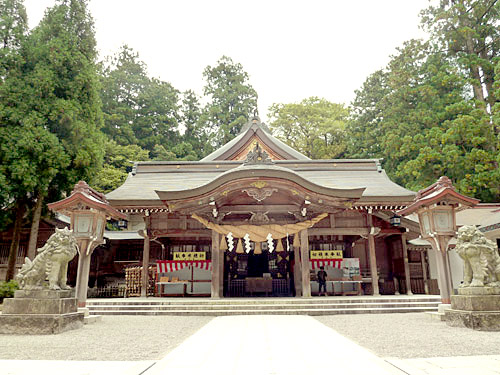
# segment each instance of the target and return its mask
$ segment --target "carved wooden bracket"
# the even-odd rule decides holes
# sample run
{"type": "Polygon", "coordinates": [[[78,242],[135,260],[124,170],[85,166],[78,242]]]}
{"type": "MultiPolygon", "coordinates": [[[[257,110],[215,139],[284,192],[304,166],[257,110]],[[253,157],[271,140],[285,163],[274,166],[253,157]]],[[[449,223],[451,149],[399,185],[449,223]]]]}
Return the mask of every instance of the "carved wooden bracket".
{"type": "Polygon", "coordinates": [[[266,188],[260,189],[251,188],[247,189],[242,189],[242,192],[246,192],[250,197],[258,201],[259,202],[271,196],[273,193],[278,191],[278,189],[274,188],[266,188]]]}

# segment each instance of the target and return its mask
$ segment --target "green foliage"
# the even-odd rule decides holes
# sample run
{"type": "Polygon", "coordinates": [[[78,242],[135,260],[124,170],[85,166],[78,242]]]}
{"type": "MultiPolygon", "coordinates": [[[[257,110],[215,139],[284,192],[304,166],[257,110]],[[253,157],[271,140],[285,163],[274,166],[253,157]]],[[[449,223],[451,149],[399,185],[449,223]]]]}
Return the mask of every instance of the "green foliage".
{"type": "Polygon", "coordinates": [[[149,160],[149,155],[148,151],[143,149],[137,145],[129,145],[125,146],[119,145],[113,140],[107,140],[105,143],[105,150],[104,165],[102,169],[97,173],[93,187],[102,192],[108,192],[113,190],[120,186],[125,180],[128,174],[132,169],[134,161],[145,161],[149,160]]]}
{"type": "Polygon", "coordinates": [[[87,10],[87,0],[59,0],[54,7],[48,9],[39,25],[26,35],[25,17],[22,12],[14,23],[11,18],[13,14],[22,9],[17,1],[2,2],[0,6],[13,5],[11,10],[0,14],[0,24],[12,26],[12,32],[2,29],[7,52],[2,63],[0,91],[0,196],[2,207],[13,208],[16,216],[7,272],[7,277],[14,273],[15,255],[19,241],[19,229],[26,207],[30,209],[36,197],[42,199],[48,194],[57,199],[80,179],[86,180],[91,184],[96,171],[101,165],[103,154],[103,136],[101,132],[102,118],[98,79],[95,60],[96,54],[93,22],[87,10]]]}
{"type": "Polygon", "coordinates": [[[474,97],[482,103],[483,109],[486,109],[486,104],[493,105],[497,99],[493,93],[494,73],[494,68],[500,49],[500,3],[496,0],[441,0],[439,6],[431,6],[422,12],[422,24],[433,34],[433,41],[466,71],[468,83],[472,86],[474,97]]]}
{"type": "Polygon", "coordinates": [[[19,287],[18,283],[14,280],[10,280],[8,281],[0,281],[0,302],[5,298],[10,298],[14,297],[14,292],[19,289],[19,287]]]}
{"type": "Polygon", "coordinates": [[[273,104],[269,109],[271,121],[270,126],[277,136],[292,147],[309,157],[313,159],[321,159],[338,158],[342,156],[346,148],[345,137],[345,129],[348,113],[348,109],[341,104],[333,103],[321,98],[313,97],[302,100],[300,103],[282,104],[273,104]]]}
{"type": "Polygon", "coordinates": [[[197,96],[192,90],[185,91],[182,98],[180,117],[181,125],[185,130],[182,138],[184,142],[191,144],[197,159],[200,159],[212,152],[213,150],[209,142],[209,133],[207,127],[201,122],[202,118],[201,113],[202,115],[199,98],[197,96]]]}
{"type": "Polygon", "coordinates": [[[495,135],[489,114],[472,99],[467,89],[469,80],[462,70],[444,53],[431,44],[418,41],[408,41],[392,58],[386,69],[375,73],[367,81],[353,103],[352,115],[347,128],[349,142],[348,155],[384,158],[384,166],[391,178],[410,189],[417,190],[430,185],[443,175],[450,177],[459,191],[488,202],[500,199],[498,164],[498,139],[495,135]]]}
{"type": "Polygon", "coordinates": [[[7,72],[14,67],[16,63],[17,51],[20,47],[26,36],[28,27],[27,14],[22,0],[0,0],[0,82],[4,79],[7,72]]]}
{"type": "Polygon", "coordinates": [[[103,89],[101,93],[105,123],[103,130],[110,138],[121,145],[138,145],[142,148],[152,152],[157,144],[169,148],[176,144],[179,138],[178,124],[179,120],[179,92],[168,83],[157,79],[150,79],[147,75],[146,65],[140,60],[138,54],[125,44],[116,56],[108,59],[102,75],[102,83],[103,89]]]}
{"type": "Polygon", "coordinates": [[[218,147],[228,142],[236,136],[240,131],[242,127],[257,112],[257,94],[249,82],[249,75],[244,70],[242,65],[234,62],[231,58],[224,56],[217,61],[217,65],[213,66],[207,66],[203,72],[203,76],[206,82],[203,91],[204,95],[208,96],[209,100],[203,111],[201,120],[203,124],[211,130],[213,137],[213,144],[218,147]]]}

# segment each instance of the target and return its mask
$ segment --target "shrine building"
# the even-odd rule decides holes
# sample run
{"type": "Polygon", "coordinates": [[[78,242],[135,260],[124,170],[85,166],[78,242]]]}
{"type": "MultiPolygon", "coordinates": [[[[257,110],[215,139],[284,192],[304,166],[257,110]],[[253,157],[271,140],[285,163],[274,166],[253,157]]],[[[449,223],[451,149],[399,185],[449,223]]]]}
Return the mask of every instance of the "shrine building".
{"type": "Polygon", "coordinates": [[[125,231],[108,232],[107,257],[101,256],[101,267],[111,267],[118,273],[135,263],[148,264],[156,276],[149,276],[149,289],[142,283],[142,295],[152,294],[151,288],[157,285],[154,293],[162,295],[202,295],[216,297],[241,297],[251,295],[296,296],[308,297],[318,293],[317,272],[322,265],[328,273],[327,293],[332,294],[365,294],[438,293],[436,281],[430,278],[428,247],[408,243],[419,235],[418,223],[397,217],[394,213],[412,203],[415,193],[392,182],[377,159],[312,160],[271,135],[266,125],[255,119],[247,124],[236,138],[199,161],[137,162],[124,184],[106,195],[110,205],[129,216],[125,231]]]}

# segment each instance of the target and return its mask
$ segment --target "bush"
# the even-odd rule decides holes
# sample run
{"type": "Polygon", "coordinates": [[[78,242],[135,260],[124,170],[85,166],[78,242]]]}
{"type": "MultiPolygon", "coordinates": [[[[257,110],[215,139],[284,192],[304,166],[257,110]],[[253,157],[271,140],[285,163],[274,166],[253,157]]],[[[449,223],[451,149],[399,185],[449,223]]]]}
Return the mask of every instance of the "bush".
{"type": "Polygon", "coordinates": [[[15,289],[16,290],[20,288],[18,284],[15,280],[11,280],[7,282],[0,282],[0,302],[2,302],[4,298],[10,298],[14,296],[15,289]]]}

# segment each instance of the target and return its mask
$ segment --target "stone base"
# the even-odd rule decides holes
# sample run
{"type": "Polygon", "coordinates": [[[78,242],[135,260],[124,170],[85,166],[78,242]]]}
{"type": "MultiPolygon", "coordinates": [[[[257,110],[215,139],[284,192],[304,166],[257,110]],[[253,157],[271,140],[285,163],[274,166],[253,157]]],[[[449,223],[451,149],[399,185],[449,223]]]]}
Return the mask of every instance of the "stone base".
{"type": "Polygon", "coordinates": [[[451,309],[455,310],[474,311],[495,311],[500,312],[500,295],[458,295],[451,297],[451,309]]]}
{"type": "Polygon", "coordinates": [[[0,334],[28,334],[32,335],[43,334],[55,334],[82,327],[84,318],[83,313],[73,312],[75,313],[61,314],[0,314],[0,334]]]}
{"type": "Polygon", "coordinates": [[[84,319],[84,312],[77,312],[77,301],[72,290],[17,290],[14,298],[9,298],[4,300],[3,310],[0,316],[0,334],[54,334],[82,327],[84,319]]]}
{"type": "Polygon", "coordinates": [[[485,286],[487,287],[462,287],[458,288],[458,294],[461,295],[500,295],[500,287],[491,287],[485,286]]]}
{"type": "Polygon", "coordinates": [[[495,312],[489,311],[474,311],[452,310],[447,310],[445,313],[446,321],[447,325],[455,327],[464,327],[482,331],[500,331],[500,311],[495,312]]]}

